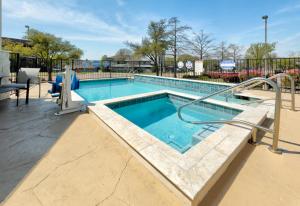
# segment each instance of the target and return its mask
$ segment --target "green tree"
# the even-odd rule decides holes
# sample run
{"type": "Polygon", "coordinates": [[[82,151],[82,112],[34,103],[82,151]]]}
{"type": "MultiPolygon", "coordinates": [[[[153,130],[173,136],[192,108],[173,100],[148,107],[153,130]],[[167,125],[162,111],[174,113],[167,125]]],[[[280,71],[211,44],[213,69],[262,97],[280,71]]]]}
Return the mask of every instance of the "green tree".
{"type": "Polygon", "coordinates": [[[168,47],[168,37],[166,20],[161,20],[157,22],[151,21],[148,27],[148,36],[145,38],[143,38],[141,43],[133,43],[129,42],[125,43],[133,50],[135,56],[144,57],[148,58],[152,63],[156,71],[156,74],[159,75],[159,66],[163,56],[165,53],[168,47]]]}
{"type": "Polygon", "coordinates": [[[31,43],[32,45],[33,54],[38,57],[45,59],[56,58],[70,58],[79,59],[82,55],[83,54],[82,50],[73,45],[69,42],[64,40],[61,40],[63,39],[55,36],[55,35],[38,31],[34,29],[30,29],[26,37],[31,43]]]}
{"type": "Polygon", "coordinates": [[[3,46],[4,50],[10,51],[15,53],[19,53],[25,56],[33,56],[34,54],[34,53],[31,47],[24,46],[22,43],[18,43],[7,40],[3,41],[3,46]]]}
{"type": "Polygon", "coordinates": [[[113,57],[114,60],[117,61],[122,61],[131,60],[132,55],[132,51],[128,49],[124,48],[120,49],[119,49],[113,57]]]}
{"type": "Polygon", "coordinates": [[[178,56],[178,61],[194,61],[198,59],[198,57],[188,54],[183,54],[178,56]]]}
{"type": "Polygon", "coordinates": [[[271,43],[267,44],[263,43],[254,43],[256,44],[251,44],[249,48],[247,49],[246,54],[246,58],[251,59],[262,59],[271,57],[275,55],[273,52],[275,51],[276,45],[275,43],[271,43]]]}
{"type": "Polygon", "coordinates": [[[108,56],[107,55],[103,55],[101,58],[101,61],[107,60],[108,58],[108,56]]]}
{"type": "Polygon", "coordinates": [[[16,43],[9,41],[4,42],[4,49],[14,52],[19,53],[24,56],[33,56],[48,60],[48,59],[53,58],[61,58],[66,59],[70,58],[75,59],[79,59],[83,55],[83,51],[70,43],[70,42],[62,40],[62,39],[51,34],[38,31],[34,29],[30,29],[25,38],[29,40],[29,45],[24,45],[20,43],[16,43]]]}

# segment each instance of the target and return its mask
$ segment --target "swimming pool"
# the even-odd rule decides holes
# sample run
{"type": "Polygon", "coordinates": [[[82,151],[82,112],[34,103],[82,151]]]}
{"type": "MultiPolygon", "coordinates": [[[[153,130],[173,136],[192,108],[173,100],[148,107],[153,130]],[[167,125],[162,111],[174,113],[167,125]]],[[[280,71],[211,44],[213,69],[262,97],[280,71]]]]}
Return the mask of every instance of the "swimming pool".
{"type": "MultiPolygon", "coordinates": [[[[185,98],[168,94],[163,94],[144,98],[131,100],[123,102],[108,104],[107,106],[128,120],[151,134],[163,142],[167,144],[181,153],[185,152],[221,127],[219,125],[197,125],[185,123],[178,118],[177,111],[178,107],[192,100],[185,98]]],[[[242,111],[208,103],[201,103],[203,104],[196,105],[183,110],[183,115],[190,120],[206,121],[213,120],[219,120],[232,119],[242,111]]]]}
{"type": "MultiPolygon", "coordinates": [[[[204,96],[208,94],[228,87],[227,85],[208,83],[198,82],[194,81],[182,80],[149,76],[135,76],[135,79],[114,79],[102,80],[80,81],[80,88],[76,92],[83,98],[88,102],[92,102],[126,96],[151,92],[162,90],[168,90],[201,96],[204,96]]],[[[237,96],[230,96],[229,102],[241,103],[247,101],[237,96]]],[[[213,98],[220,100],[225,101],[224,95],[220,96],[216,96],[213,98]]]]}
{"type": "MultiPolygon", "coordinates": [[[[81,82],[81,96],[93,103],[88,105],[89,111],[110,128],[116,134],[115,136],[128,146],[129,150],[139,155],[147,167],[166,182],[170,189],[180,193],[189,205],[197,205],[215,182],[223,173],[229,164],[251,137],[252,128],[229,125],[198,125],[188,124],[178,119],[177,110],[179,106],[198,98],[199,96],[214,92],[230,86],[226,85],[193,81],[178,80],[173,78],[149,77],[142,76],[131,80],[127,79],[81,82]]],[[[203,101],[182,109],[184,119],[195,120],[211,120],[236,119],[260,125],[267,118],[268,109],[259,107],[255,107],[210,99],[203,101]]],[[[239,102],[244,100],[232,98],[231,101],[239,102]]],[[[224,101],[224,95],[218,98],[224,101]]]]}

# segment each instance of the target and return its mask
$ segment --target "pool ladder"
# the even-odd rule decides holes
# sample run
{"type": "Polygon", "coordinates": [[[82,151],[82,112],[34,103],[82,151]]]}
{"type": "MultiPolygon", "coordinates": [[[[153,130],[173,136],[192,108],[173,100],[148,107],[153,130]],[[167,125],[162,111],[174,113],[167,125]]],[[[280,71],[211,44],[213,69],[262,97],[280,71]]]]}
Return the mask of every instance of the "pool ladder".
{"type": "Polygon", "coordinates": [[[268,78],[256,77],[258,78],[253,78],[245,81],[239,84],[233,86],[213,93],[195,100],[188,103],[179,107],[177,113],[179,118],[183,121],[187,123],[194,124],[242,124],[253,128],[252,133],[252,140],[255,144],[257,140],[256,138],[258,129],[273,134],[273,142],[269,149],[274,153],[281,154],[281,150],[278,149],[280,119],[281,97],[281,93],[280,89],[277,84],[268,78]],[[252,87],[253,85],[257,86],[264,83],[269,84],[275,91],[276,95],[275,100],[274,125],[273,129],[268,128],[258,125],[252,123],[247,121],[241,120],[226,120],[204,121],[195,121],[187,120],[182,117],[182,109],[188,106],[205,100],[216,95],[217,95],[238,89],[242,87],[245,89],[251,85],[252,87]]]}

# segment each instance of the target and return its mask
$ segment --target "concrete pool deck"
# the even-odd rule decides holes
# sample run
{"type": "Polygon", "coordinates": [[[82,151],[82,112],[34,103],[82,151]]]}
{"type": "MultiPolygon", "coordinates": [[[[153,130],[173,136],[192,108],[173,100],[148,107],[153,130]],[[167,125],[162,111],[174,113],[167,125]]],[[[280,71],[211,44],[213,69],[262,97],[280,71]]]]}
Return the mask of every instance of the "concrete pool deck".
{"type": "MultiPolygon", "coordinates": [[[[46,83],[42,91],[43,96],[42,100],[33,99],[28,106],[23,105],[16,109],[14,100],[0,102],[0,157],[0,200],[7,198],[3,205],[128,205],[185,205],[177,195],[169,190],[135,157],[128,150],[124,145],[118,142],[111,131],[91,115],[83,113],[76,113],[60,117],[52,116],[58,107],[46,95],[46,83]]],[[[260,145],[257,147],[247,144],[199,205],[300,205],[300,199],[300,136],[299,131],[300,113],[282,109],[280,135],[281,139],[279,146],[287,151],[280,156],[269,152],[266,144],[271,144],[270,135],[264,136],[260,145]]],[[[300,111],[300,95],[296,95],[296,106],[300,111]]],[[[269,95],[269,93],[253,91],[256,93],[269,95]]],[[[33,93],[30,98],[37,97],[33,93]]]]}

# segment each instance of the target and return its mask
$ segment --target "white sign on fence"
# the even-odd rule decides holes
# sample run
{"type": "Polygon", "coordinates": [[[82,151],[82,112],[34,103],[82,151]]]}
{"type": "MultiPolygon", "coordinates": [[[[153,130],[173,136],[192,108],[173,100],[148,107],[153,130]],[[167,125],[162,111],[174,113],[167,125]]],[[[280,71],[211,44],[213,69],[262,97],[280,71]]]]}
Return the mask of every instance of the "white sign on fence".
{"type": "Polygon", "coordinates": [[[195,61],[195,73],[198,74],[202,74],[204,71],[203,65],[203,61],[201,60],[197,60],[199,61],[195,61]]]}
{"type": "Polygon", "coordinates": [[[184,63],[181,61],[180,60],[177,64],[178,68],[181,69],[184,67],[184,63]]]}
{"type": "Polygon", "coordinates": [[[234,61],[232,60],[222,60],[220,63],[220,67],[224,70],[232,70],[236,65],[234,61]]]}
{"type": "Polygon", "coordinates": [[[187,69],[192,69],[193,67],[193,63],[191,61],[187,61],[185,65],[187,69]]]}

